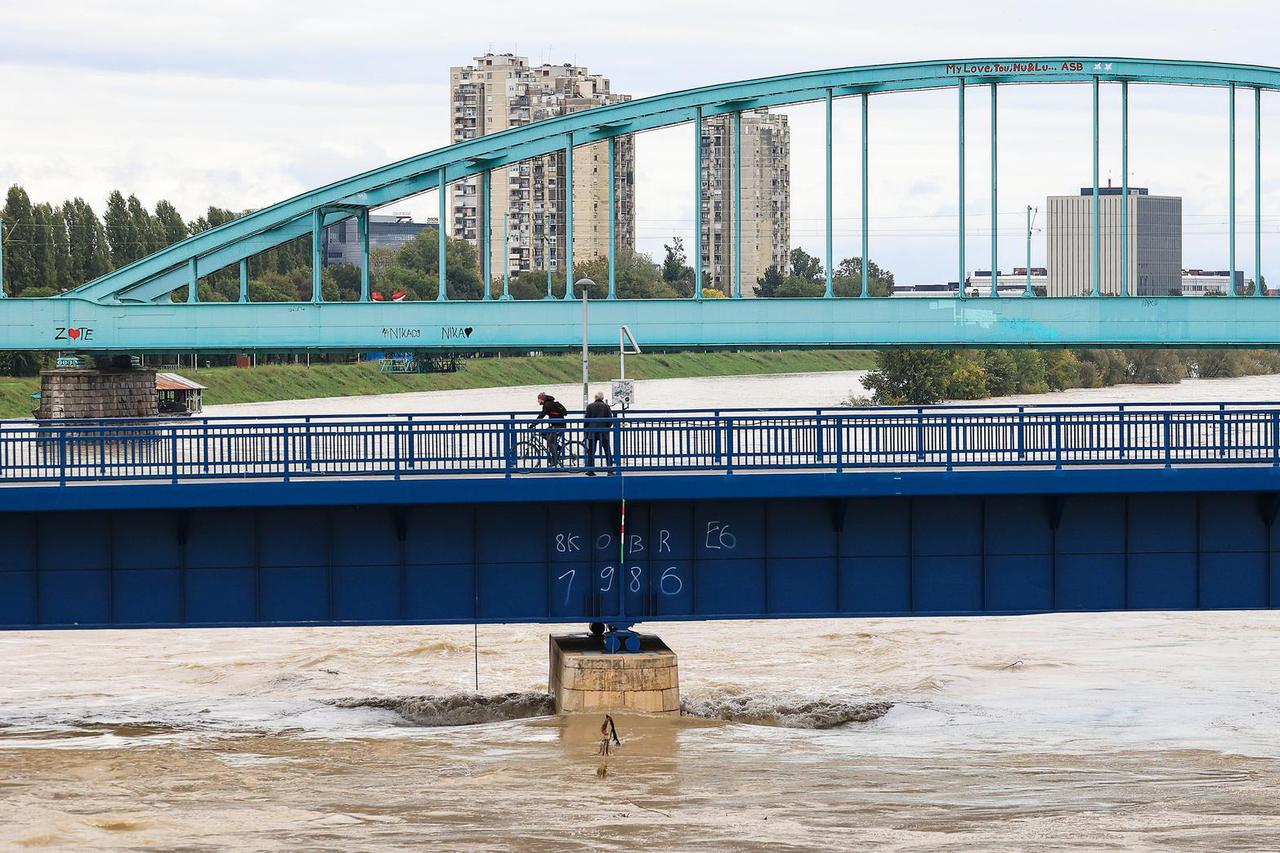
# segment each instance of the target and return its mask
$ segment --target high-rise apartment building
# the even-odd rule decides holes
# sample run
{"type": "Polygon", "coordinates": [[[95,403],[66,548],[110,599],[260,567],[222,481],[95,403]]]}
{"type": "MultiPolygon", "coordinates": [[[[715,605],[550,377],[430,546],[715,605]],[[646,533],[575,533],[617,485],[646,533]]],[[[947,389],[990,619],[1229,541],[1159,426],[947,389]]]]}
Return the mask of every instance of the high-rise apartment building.
{"type": "MultiPolygon", "coordinates": [[[[1131,294],[1139,296],[1162,296],[1180,293],[1182,285],[1182,201],[1180,197],[1150,195],[1146,188],[1129,187],[1129,234],[1128,275],[1131,294]]],[[[1052,196],[1047,199],[1048,296],[1073,296],[1090,295],[1093,284],[1093,188],[1084,187],[1078,196],[1052,196]]],[[[1123,196],[1121,187],[1101,187],[1099,200],[1100,232],[1100,290],[1105,294],[1121,293],[1123,196]]]]}
{"type": "MultiPolygon", "coordinates": [[[[771,264],[787,270],[790,248],[790,216],[789,127],[786,115],[757,110],[741,114],[741,201],[742,247],[741,270],[743,296],[754,296],[755,284],[771,264]]],[[[728,115],[704,118],[702,141],[703,220],[702,253],[705,286],[732,294],[734,270],[734,160],[732,120],[728,115]]]]}
{"type": "MultiPolygon", "coordinates": [[[[527,160],[491,172],[491,211],[484,211],[478,176],[451,185],[451,234],[474,243],[480,252],[489,252],[495,278],[503,271],[504,228],[511,272],[551,267],[562,271],[565,251],[565,156],[563,152],[527,160]],[[486,247],[483,223],[487,214],[493,244],[486,247]]],[[[458,142],[580,110],[629,100],[629,96],[610,93],[608,79],[573,64],[530,66],[526,57],[492,53],[476,58],[475,65],[450,68],[453,140],[458,142]]],[[[575,147],[573,202],[575,264],[607,254],[609,233],[608,176],[608,142],[575,147]]],[[[619,249],[635,249],[634,143],[630,135],[616,139],[616,238],[619,249]]]]}

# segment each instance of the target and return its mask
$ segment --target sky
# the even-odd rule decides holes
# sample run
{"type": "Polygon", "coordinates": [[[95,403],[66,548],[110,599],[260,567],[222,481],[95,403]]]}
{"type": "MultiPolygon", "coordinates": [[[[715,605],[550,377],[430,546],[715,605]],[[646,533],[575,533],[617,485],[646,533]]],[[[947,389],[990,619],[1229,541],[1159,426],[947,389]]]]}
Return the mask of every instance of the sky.
{"type": "MultiPolygon", "coordinates": [[[[100,213],[112,188],[136,194],[149,206],[166,197],[189,219],[211,205],[239,210],[262,207],[301,192],[450,142],[448,70],[490,50],[527,55],[531,62],[574,62],[609,77],[614,91],[640,97],[715,83],[816,69],[928,59],[1073,55],[1194,59],[1277,65],[1280,21],[1269,2],[1165,2],[987,3],[713,2],[485,2],[480,4],[309,2],[151,2],[147,0],[0,0],[0,184],[20,183],[36,201],[84,196],[100,213]]],[[[949,91],[876,96],[871,99],[870,257],[908,283],[954,280],[957,231],[956,96],[949,91]]],[[[1184,267],[1227,267],[1227,96],[1224,90],[1144,86],[1131,88],[1130,183],[1184,198],[1184,267]]],[[[1091,181],[1090,94],[1086,86],[1002,87],[999,114],[1000,164],[996,228],[1002,269],[1025,264],[1025,211],[1049,195],[1074,193],[1091,181]]],[[[689,125],[645,133],[637,141],[637,247],[657,257],[674,234],[693,242],[693,134],[689,125]]],[[[823,113],[820,104],[785,107],[792,127],[792,244],[823,254],[823,113]]],[[[967,98],[967,250],[971,268],[986,268],[990,260],[989,95],[979,89],[967,98]]],[[[857,101],[837,100],[835,107],[835,256],[857,255],[861,238],[857,101]]],[[[1253,275],[1253,97],[1243,92],[1238,109],[1238,248],[1241,268],[1253,275]]],[[[1264,275],[1280,248],[1280,124],[1273,141],[1264,140],[1264,275]]],[[[1118,86],[1105,86],[1102,99],[1102,176],[1120,182],[1118,86]]],[[[434,216],[433,193],[389,207],[434,216]]],[[[1263,99],[1264,123],[1280,112],[1280,93],[1263,99]]],[[[1032,264],[1043,264],[1043,232],[1033,236],[1032,264]]]]}

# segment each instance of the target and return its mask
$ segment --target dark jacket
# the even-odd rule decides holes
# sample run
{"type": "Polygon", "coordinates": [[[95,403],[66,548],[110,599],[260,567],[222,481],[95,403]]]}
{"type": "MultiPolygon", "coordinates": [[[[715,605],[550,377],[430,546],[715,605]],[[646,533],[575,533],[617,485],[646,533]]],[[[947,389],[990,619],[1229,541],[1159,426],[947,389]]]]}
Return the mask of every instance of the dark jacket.
{"type": "Polygon", "coordinates": [[[544,417],[550,418],[553,426],[563,426],[563,420],[568,414],[567,409],[558,401],[549,396],[544,399],[541,411],[537,419],[540,420],[544,417]]]}
{"type": "MultiPolygon", "coordinates": [[[[588,419],[604,419],[613,417],[613,413],[608,403],[601,401],[593,401],[587,407],[585,411],[585,417],[588,419]]],[[[605,428],[607,425],[600,423],[587,425],[592,428],[605,428]]]]}

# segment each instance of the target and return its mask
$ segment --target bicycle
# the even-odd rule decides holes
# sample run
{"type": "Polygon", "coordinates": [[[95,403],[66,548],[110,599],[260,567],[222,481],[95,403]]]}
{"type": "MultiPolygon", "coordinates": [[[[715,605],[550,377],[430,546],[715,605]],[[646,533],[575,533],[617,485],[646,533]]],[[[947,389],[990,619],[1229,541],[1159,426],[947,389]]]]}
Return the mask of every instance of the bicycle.
{"type": "Polygon", "coordinates": [[[552,430],[551,425],[539,426],[535,424],[523,429],[515,447],[516,468],[532,470],[545,468],[572,469],[581,468],[586,452],[585,444],[581,440],[570,437],[568,428],[552,430]],[[558,445],[558,458],[555,465],[551,465],[551,450],[550,443],[553,439],[558,445]]]}

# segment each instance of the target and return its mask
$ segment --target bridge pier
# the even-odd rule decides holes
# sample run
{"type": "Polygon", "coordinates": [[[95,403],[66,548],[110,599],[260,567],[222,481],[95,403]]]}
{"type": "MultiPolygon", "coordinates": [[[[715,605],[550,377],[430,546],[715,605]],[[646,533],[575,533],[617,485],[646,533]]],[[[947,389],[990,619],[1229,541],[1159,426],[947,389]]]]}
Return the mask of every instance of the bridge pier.
{"type": "Polygon", "coordinates": [[[549,639],[550,665],[548,682],[557,713],[612,711],[634,712],[663,715],[678,715],[680,710],[677,656],[655,635],[641,634],[639,652],[607,653],[599,636],[590,634],[552,635],[549,639]]]}
{"type": "Polygon", "coordinates": [[[158,416],[158,399],[156,391],[156,370],[149,368],[123,367],[119,368],[60,368],[41,371],[41,397],[36,417],[41,420],[58,419],[152,418],[158,416]]]}

